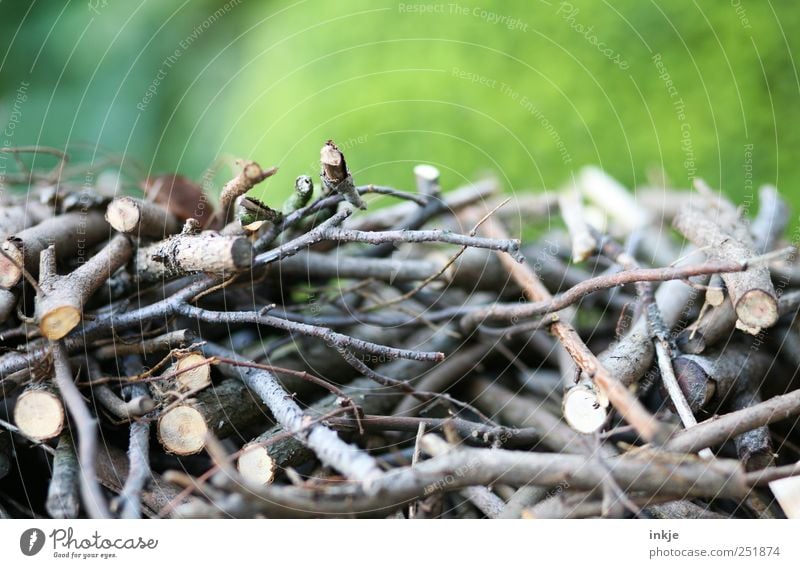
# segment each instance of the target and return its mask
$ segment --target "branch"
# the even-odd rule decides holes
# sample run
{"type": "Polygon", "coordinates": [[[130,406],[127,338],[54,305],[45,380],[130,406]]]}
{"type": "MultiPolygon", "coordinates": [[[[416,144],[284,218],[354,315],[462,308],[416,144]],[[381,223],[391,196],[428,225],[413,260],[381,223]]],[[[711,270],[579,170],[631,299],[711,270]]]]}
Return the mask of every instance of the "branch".
{"type": "Polygon", "coordinates": [[[89,249],[108,237],[109,228],[101,212],[92,210],[85,212],[72,212],[47,219],[39,224],[19,232],[0,244],[0,248],[4,254],[0,254],[0,287],[9,289],[21,281],[23,268],[35,275],[39,268],[39,254],[53,243],[55,247],[55,259],[59,260],[77,255],[85,260],[89,249]]]}
{"type": "MultiPolygon", "coordinates": [[[[317,424],[305,430],[304,423],[314,418],[306,415],[285,391],[275,376],[266,370],[248,367],[242,367],[220,363],[218,369],[228,376],[241,380],[272,412],[277,422],[290,432],[298,432],[295,437],[314,451],[320,460],[355,481],[368,485],[372,479],[380,475],[380,470],[375,460],[362,450],[341,440],[335,432],[322,424],[317,424]]],[[[237,355],[215,345],[208,343],[202,346],[207,355],[216,356],[239,360],[237,355]]]]}
{"type": "Polygon", "coordinates": [[[128,237],[124,235],[117,235],[97,254],[68,275],[61,276],[56,273],[55,260],[56,249],[52,245],[41,253],[41,261],[39,289],[36,300],[36,309],[35,314],[41,333],[50,340],[59,340],[75,328],[80,322],[85,304],[96,290],[113,275],[116,270],[128,262],[132,254],[132,248],[128,237]]]}
{"type": "Polygon", "coordinates": [[[81,492],[83,503],[90,518],[109,518],[110,516],[105,499],[97,483],[95,462],[97,451],[96,429],[97,425],[74,382],[66,351],[61,343],[51,342],[54,360],[55,372],[55,381],[70,413],[75,422],[79,440],[79,460],[81,472],[81,492]]]}
{"type": "Polygon", "coordinates": [[[153,202],[127,197],[121,197],[113,200],[108,206],[105,217],[109,224],[118,232],[130,234],[135,237],[155,238],[162,239],[170,235],[181,232],[181,222],[173,215],[161,206],[153,202]]]}
{"type": "Polygon", "coordinates": [[[225,236],[212,232],[205,232],[198,235],[190,234],[181,234],[139,249],[136,256],[136,274],[139,281],[149,282],[174,278],[188,274],[203,272],[218,275],[230,275],[250,268],[253,260],[253,249],[248,239],[244,237],[225,236]]]}

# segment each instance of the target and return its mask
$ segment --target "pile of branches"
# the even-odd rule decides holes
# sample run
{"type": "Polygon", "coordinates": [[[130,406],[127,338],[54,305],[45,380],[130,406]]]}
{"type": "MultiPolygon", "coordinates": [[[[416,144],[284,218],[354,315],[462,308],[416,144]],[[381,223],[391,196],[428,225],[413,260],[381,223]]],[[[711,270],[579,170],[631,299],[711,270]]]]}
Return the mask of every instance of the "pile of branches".
{"type": "Polygon", "coordinates": [[[797,516],[800,392],[797,388],[800,267],[786,238],[788,209],[773,186],[762,187],[755,217],[698,181],[693,192],[671,190],[662,183],[631,193],[600,170],[587,168],[563,191],[503,196],[499,182],[490,178],[443,192],[436,167],[416,166],[416,192],[356,183],[340,149],[331,140],[321,148],[319,185],[310,176],[298,176],[292,195],[281,208],[264,204],[248,192],[277,172],[243,161],[213,201],[199,185],[177,174],[146,178],[138,197],[121,197],[115,184],[66,182],[66,155],[51,172],[22,171],[14,181],[28,192],[3,195],[0,221],[0,517],[348,517],[449,518],[650,517],[669,518],[772,517],[797,516]],[[517,235],[537,235],[523,245],[517,235]]]}

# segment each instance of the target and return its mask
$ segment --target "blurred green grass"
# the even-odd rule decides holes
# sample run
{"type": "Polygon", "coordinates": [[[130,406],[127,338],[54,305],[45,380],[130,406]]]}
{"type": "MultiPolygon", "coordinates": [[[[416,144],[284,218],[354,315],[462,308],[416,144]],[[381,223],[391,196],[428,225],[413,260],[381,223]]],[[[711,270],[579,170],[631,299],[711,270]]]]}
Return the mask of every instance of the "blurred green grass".
{"type": "Polygon", "coordinates": [[[800,86],[795,61],[800,15],[793,2],[718,1],[713,3],[636,1],[567,3],[554,1],[409,3],[378,0],[277,2],[105,3],[0,3],[0,116],[6,125],[15,112],[15,94],[23,82],[28,85],[10,143],[106,148],[124,155],[125,165],[140,163],[143,172],[180,171],[196,178],[219,157],[230,154],[280,166],[280,172],[259,192],[269,203],[280,203],[298,174],[316,174],[319,146],[330,137],[344,146],[358,182],[411,186],[414,163],[430,162],[442,169],[444,187],[453,187],[487,170],[498,173],[509,191],[559,186],[584,164],[598,164],[629,186],[642,185],[649,169],[665,171],[673,184],[684,188],[695,174],[739,200],[748,200],[759,183],[775,183],[796,207],[799,203],[800,164],[797,159],[800,86]],[[663,73],[667,72],[674,88],[671,95],[663,73]]]}

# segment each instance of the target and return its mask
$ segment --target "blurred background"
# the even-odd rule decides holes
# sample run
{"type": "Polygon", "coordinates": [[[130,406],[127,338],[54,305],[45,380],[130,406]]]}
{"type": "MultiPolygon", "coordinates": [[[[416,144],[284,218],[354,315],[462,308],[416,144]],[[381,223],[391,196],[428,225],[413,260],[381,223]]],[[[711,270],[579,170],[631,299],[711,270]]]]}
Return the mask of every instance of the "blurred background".
{"type": "Polygon", "coordinates": [[[133,177],[175,171],[199,179],[212,164],[233,155],[282,168],[259,192],[268,203],[280,203],[298,174],[316,174],[319,148],[330,137],[344,149],[357,183],[382,183],[407,188],[413,185],[412,166],[422,161],[438,165],[446,189],[488,170],[498,173],[509,191],[560,187],[584,164],[598,164],[631,188],[649,183],[666,173],[671,184],[683,188],[697,175],[738,199],[748,199],[760,183],[774,183],[799,206],[800,160],[795,159],[800,140],[800,81],[796,65],[800,12],[793,1],[722,0],[711,2],[629,0],[612,2],[500,1],[425,3],[376,0],[339,2],[312,0],[289,2],[244,0],[183,2],[82,0],[67,2],[1,2],[0,9],[0,142],[4,145],[48,145],[69,150],[76,159],[96,162],[112,154],[133,177]]]}

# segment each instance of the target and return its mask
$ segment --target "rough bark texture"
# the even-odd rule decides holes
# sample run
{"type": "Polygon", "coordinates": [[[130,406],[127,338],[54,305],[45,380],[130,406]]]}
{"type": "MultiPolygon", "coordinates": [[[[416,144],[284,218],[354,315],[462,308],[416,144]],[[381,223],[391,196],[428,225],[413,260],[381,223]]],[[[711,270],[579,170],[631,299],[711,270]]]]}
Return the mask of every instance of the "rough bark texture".
{"type": "MultiPolygon", "coordinates": [[[[722,278],[725,283],[739,321],[749,329],[758,329],[770,327],[777,321],[778,315],[777,297],[767,268],[764,264],[749,267],[745,272],[723,274],[722,278]]],[[[716,223],[702,210],[692,205],[686,205],[674,221],[675,227],[688,239],[699,247],[708,247],[709,254],[722,260],[729,260],[744,262],[755,256],[751,243],[743,242],[716,223]]]]}
{"type": "Polygon", "coordinates": [[[169,279],[188,274],[200,272],[229,276],[249,268],[253,258],[253,250],[249,240],[243,237],[226,237],[210,231],[198,235],[182,234],[137,250],[136,258],[136,273],[139,281],[154,281],[164,279],[169,279]]]}
{"type": "Polygon", "coordinates": [[[132,254],[132,247],[127,235],[117,235],[96,255],[68,275],[57,275],[55,264],[55,248],[51,247],[42,252],[41,259],[39,290],[36,300],[36,316],[41,333],[50,340],[59,340],[76,327],[81,319],[86,303],[94,292],[119,268],[128,262],[132,254]]]}

